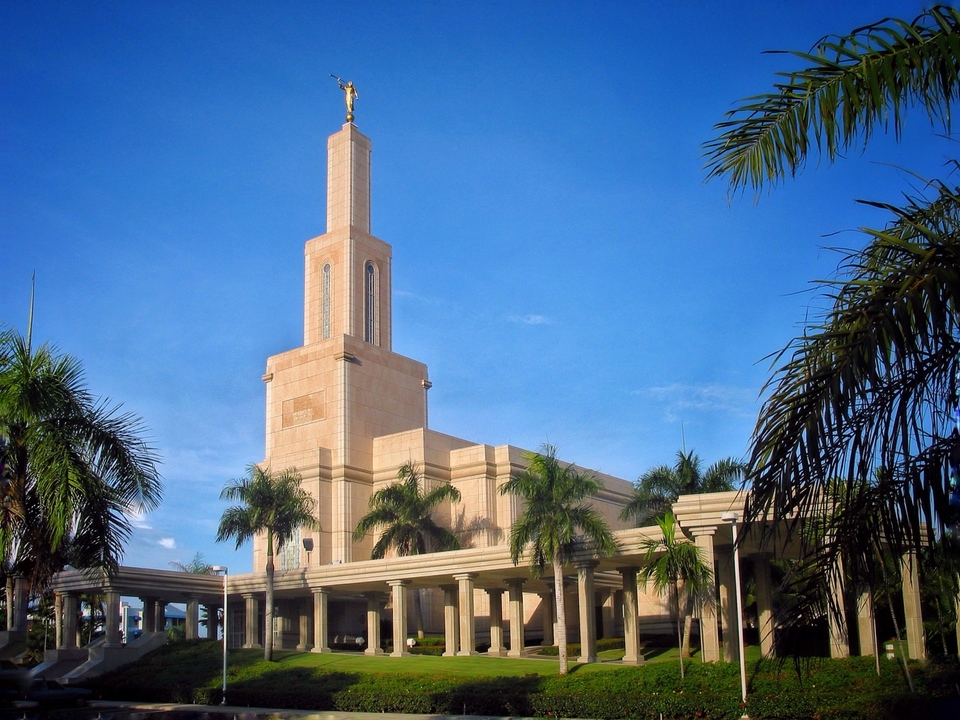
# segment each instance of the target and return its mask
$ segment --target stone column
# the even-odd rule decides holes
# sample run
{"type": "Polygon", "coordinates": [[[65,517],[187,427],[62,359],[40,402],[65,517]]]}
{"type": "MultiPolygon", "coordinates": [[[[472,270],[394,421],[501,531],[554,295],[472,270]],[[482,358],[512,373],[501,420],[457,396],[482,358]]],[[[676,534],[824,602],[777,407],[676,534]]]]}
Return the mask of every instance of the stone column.
{"type": "Polygon", "coordinates": [[[245,639],[244,648],[260,648],[259,637],[259,599],[257,595],[253,593],[247,593],[242,596],[245,602],[245,639]]]}
{"type": "Polygon", "coordinates": [[[623,664],[635,665],[643,664],[644,659],[640,651],[637,580],[637,568],[633,567],[617,568],[622,578],[623,604],[623,622],[625,646],[625,653],[622,659],[623,664]]]}
{"type": "Polygon", "coordinates": [[[190,597],[186,603],[185,632],[184,637],[188,640],[194,640],[199,638],[199,598],[190,597]]]}
{"type": "Polygon", "coordinates": [[[911,659],[922,659],[926,657],[925,637],[922,618],[920,592],[919,563],[915,553],[910,552],[905,554],[901,559],[902,593],[909,657],[911,659]]]}
{"type": "Polygon", "coordinates": [[[510,647],[507,654],[511,657],[521,657],[525,644],[524,610],[523,603],[523,585],[526,580],[518,578],[507,581],[509,596],[510,647]]]}
{"type": "Polygon", "coordinates": [[[25,577],[16,577],[14,583],[14,610],[13,627],[9,629],[14,632],[26,632],[27,630],[29,591],[29,584],[25,577]]]}
{"type": "MultiPolygon", "coordinates": [[[[717,610],[717,594],[714,589],[713,597],[714,603],[703,603],[700,609],[700,633],[702,653],[703,662],[716,662],[720,660],[719,640],[717,610]]],[[[699,550],[705,565],[713,571],[716,567],[713,536],[714,538],[715,528],[698,528],[693,530],[695,543],[699,550]]],[[[713,582],[716,588],[716,575],[713,582]]]]}
{"type": "Polygon", "coordinates": [[[54,593],[54,617],[55,621],[54,636],[54,647],[58,648],[62,647],[61,643],[61,639],[63,635],[63,595],[59,593],[54,593]]]}
{"type": "Polygon", "coordinates": [[[616,592],[616,588],[609,588],[601,609],[601,628],[600,637],[605,638],[612,638],[614,635],[615,622],[616,592]]]}
{"type": "Polygon", "coordinates": [[[845,606],[842,581],[843,569],[842,562],[838,561],[835,571],[829,574],[828,583],[830,598],[828,605],[828,623],[831,658],[844,658],[849,656],[849,637],[847,628],[845,606]]]}
{"type": "MultiPolygon", "coordinates": [[[[487,589],[490,611],[489,619],[490,627],[490,646],[487,654],[493,656],[502,656],[506,654],[504,647],[503,614],[502,599],[504,590],[500,589],[487,589]]],[[[513,635],[513,627],[511,621],[511,638],[513,635]]]]}
{"type": "Polygon", "coordinates": [[[380,646],[381,641],[380,628],[380,618],[381,606],[383,602],[384,593],[376,592],[365,593],[367,600],[367,647],[364,652],[366,655],[383,655],[384,653],[380,646]]]}
{"type": "Polygon", "coordinates": [[[458,594],[460,637],[460,645],[459,656],[468,656],[477,654],[476,647],[474,600],[474,581],[477,576],[472,573],[453,575],[458,582],[458,594]]]}
{"type": "Polygon", "coordinates": [[[314,643],[311,652],[320,653],[332,652],[328,643],[329,629],[328,606],[328,591],[324,588],[315,588],[313,591],[313,611],[314,633],[314,643]]]}
{"type": "Polygon", "coordinates": [[[120,632],[120,593],[112,588],[107,588],[105,594],[105,638],[104,647],[118,647],[122,646],[120,632]]]}
{"type": "Polygon", "coordinates": [[[152,597],[140,597],[141,601],[143,605],[141,626],[144,633],[152,632],[156,632],[156,598],[152,597]]]}
{"type": "Polygon", "coordinates": [[[456,656],[459,645],[458,585],[441,585],[444,595],[444,626],[445,644],[444,657],[451,657],[456,656]]]}
{"type": "Polygon", "coordinates": [[[295,648],[300,652],[305,652],[312,647],[310,635],[312,630],[313,610],[311,599],[302,599],[297,602],[299,626],[298,631],[298,642],[295,648]]]}
{"type": "Polygon", "coordinates": [[[402,657],[410,654],[406,646],[407,633],[408,589],[411,581],[403,580],[388,581],[388,585],[392,588],[393,622],[393,650],[390,657],[402,657]]]}
{"type": "Polygon", "coordinates": [[[555,608],[554,593],[551,591],[546,591],[538,594],[541,600],[542,631],[543,637],[542,642],[542,646],[547,647],[555,645],[555,608]]]}
{"type": "Polygon", "coordinates": [[[69,649],[78,647],[78,597],[73,593],[63,593],[63,618],[62,622],[63,626],[59,648],[69,649]]]}
{"type": "Polygon", "coordinates": [[[765,658],[772,658],[775,654],[775,642],[772,601],[772,584],[770,560],[771,555],[767,553],[760,553],[753,556],[754,575],[755,579],[759,638],[761,656],[765,658]]]}
{"type": "Polygon", "coordinates": [[[156,632],[164,632],[166,629],[166,618],[165,614],[166,610],[167,602],[161,599],[156,599],[154,603],[154,617],[156,625],[156,632]]]}
{"type": "Polygon", "coordinates": [[[596,561],[584,561],[576,564],[578,589],[581,655],[577,659],[577,663],[591,663],[597,661],[596,637],[596,624],[594,604],[595,600],[594,569],[597,565],[596,561]]]}
{"type": "Polygon", "coordinates": [[[858,597],[857,605],[859,652],[860,656],[875,656],[877,652],[876,641],[875,613],[872,592],[866,588],[858,597]]]}
{"type": "Polygon", "coordinates": [[[734,568],[734,555],[732,551],[724,553],[718,560],[717,569],[720,593],[721,613],[723,636],[723,651],[724,660],[728,662],[739,662],[739,640],[737,628],[737,615],[734,568]]]}

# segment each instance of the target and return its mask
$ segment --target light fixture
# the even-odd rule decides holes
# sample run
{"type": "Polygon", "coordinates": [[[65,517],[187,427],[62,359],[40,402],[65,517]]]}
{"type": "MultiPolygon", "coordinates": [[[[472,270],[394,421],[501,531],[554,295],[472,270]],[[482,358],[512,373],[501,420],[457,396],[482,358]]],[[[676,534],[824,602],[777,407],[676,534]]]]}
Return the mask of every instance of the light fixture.
{"type": "Polygon", "coordinates": [[[746,706],[747,698],[746,671],[744,645],[742,601],[737,526],[739,518],[738,513],[734,511],[726,511],[721,516],[721,520],[731,524],[732,533],[737,619],[738,639],[739,645],[738,652],[740,668],[742,700],[744,708],[744,713],[742,717],[747,718],[746,706]]]}
{"type": "Polygon", "coordinates": [[[226,705],[227,669],[228,616],[228,567],[216,565],[211,567],[211,572],[215,574],[223,574],[223,632],[222,655],[222,696],[221,705],[226,705]]]}

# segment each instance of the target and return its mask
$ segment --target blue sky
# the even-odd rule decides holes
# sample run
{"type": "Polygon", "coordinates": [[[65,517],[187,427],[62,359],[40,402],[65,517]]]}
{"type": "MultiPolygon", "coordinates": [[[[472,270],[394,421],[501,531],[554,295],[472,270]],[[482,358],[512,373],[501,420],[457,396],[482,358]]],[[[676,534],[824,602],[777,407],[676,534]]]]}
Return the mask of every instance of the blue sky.
{"type": "Polygon", "coordinates": [[[394,246],[394,350],[429,364],[431,381],[430,425],[473,441],[533,448],[548,440],[569,460],[632,480],[653,465],[672,462],[682,438],[707,461],[746,453],[769,361],[819,306],[809,281],[832,275],[838,257],[826,247],[860,245],[856,227],[883,225],[883,213],[854,203],[855,198],[897,202],[913,176],[940,177],[952,148],[918,112],[911,113],[903,143],[880,137],[834,166],[813,162],[803,175],[755,201],[752,194],[729,201],[723,182],[704,183],[701,145],[737,99],[769,90],[776,70],[796,68],[793,59],[763,50],[807,49],[823,34],[845,32],[886,15],[913,18],[920,2],[225,2],[6,2],[0,6],[0,324],[25,328],[31,273],[37,271],[35,336],[82,360],[90,389],[141,416],[162,459],[166,498],[159,510],[139,519],[124,562],[160,568],[202,552],[208,561],[249,571],[252,553],[214,542],[221,486],[263,456],[264,390],[260,379],[268,356],[302,344],[303,242],[325,230],[325,143],[343,122],[342,95],[330,73],[354,80],[359,92],[355,123],[373,142],[373,233],[394,246]]]}

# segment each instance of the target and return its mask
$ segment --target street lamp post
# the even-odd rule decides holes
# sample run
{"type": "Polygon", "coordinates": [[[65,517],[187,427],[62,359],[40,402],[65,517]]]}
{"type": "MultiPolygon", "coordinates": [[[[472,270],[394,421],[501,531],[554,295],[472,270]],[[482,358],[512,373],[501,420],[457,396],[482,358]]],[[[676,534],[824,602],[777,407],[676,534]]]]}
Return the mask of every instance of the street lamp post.
{"type": "Polygon", "coordinates": [[[222,658],[222,696],[221,705],[226,705],[227,670],[228,626],[228,568],[225,566],[212,566],[211,571],[217,574],[223,573],[223,629],[222,658]]]}
{"type": "Polygon", "coordinates": [[[739,517],[737,512],[729,511],[721,515],[722,520],[731,524],[733,545],[733,552],[738,634],[738,653],[740,668],[742,701],[744,706],[744,713],[743,717],[747,717],[746,707],[747,697],[746,669],[744,647],[742,602],[737,525],[739,517]]]}

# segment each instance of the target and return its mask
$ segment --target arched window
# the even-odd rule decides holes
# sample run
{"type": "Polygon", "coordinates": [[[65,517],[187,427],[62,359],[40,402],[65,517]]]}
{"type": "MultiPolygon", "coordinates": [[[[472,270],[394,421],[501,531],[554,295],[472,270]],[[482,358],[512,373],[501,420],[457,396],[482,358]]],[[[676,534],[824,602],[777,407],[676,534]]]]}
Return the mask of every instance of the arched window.
{"type": "Polygon", "coordinates": [[[322,270],[321,287],[321,331],[323,339],[329,339],[331,331],[331,318],[330,314],[331,300],[331,264],[325,263],[322,270]]]}
{"type": "Polygon", "coordinates": [[[364,341],[373,344],[379,344],[378,331],[378,281],[376,268],[372,262],[367,262],[365,266],[364,279],[364,341]]]}

